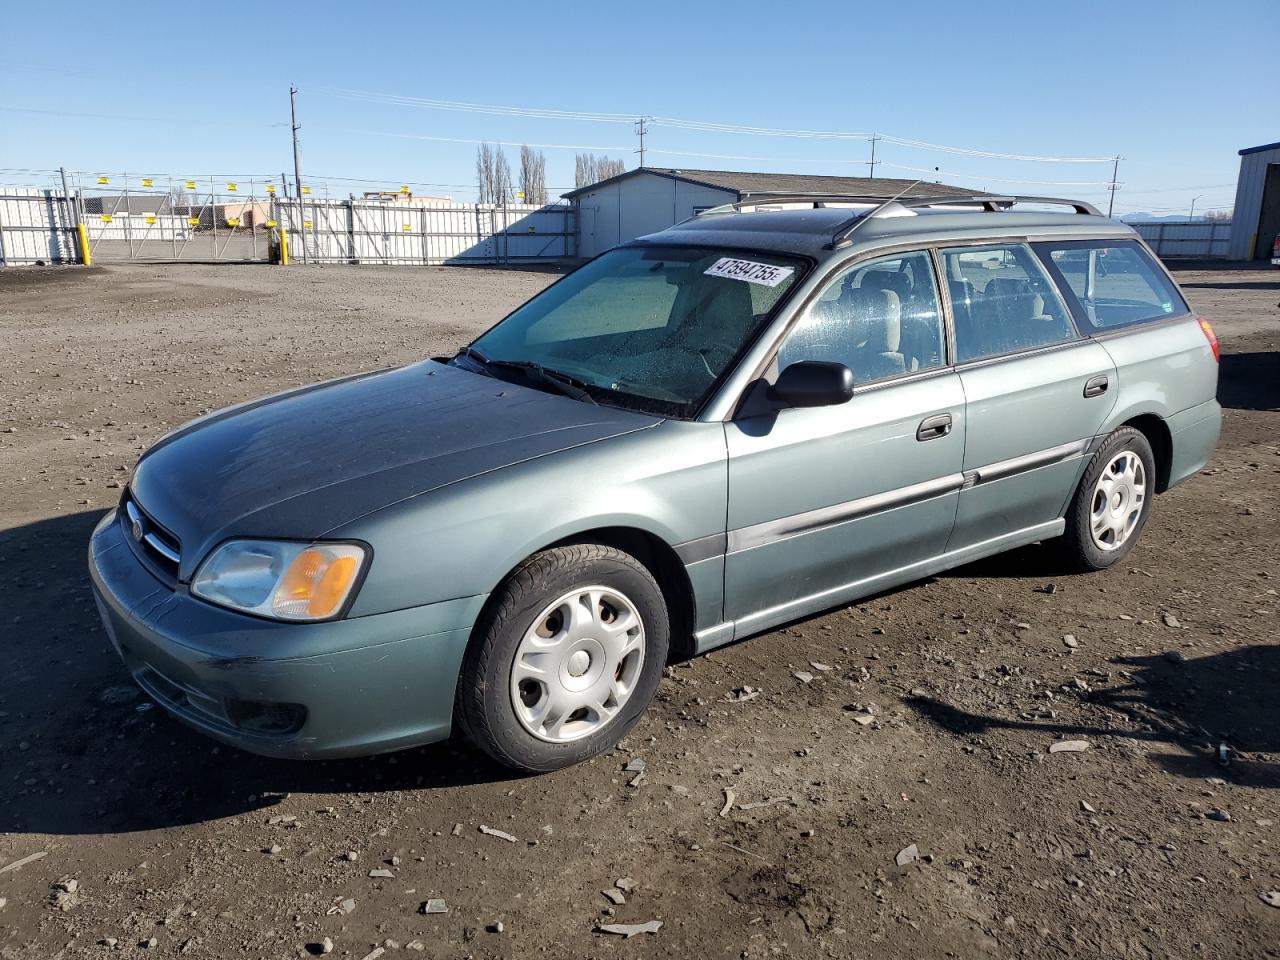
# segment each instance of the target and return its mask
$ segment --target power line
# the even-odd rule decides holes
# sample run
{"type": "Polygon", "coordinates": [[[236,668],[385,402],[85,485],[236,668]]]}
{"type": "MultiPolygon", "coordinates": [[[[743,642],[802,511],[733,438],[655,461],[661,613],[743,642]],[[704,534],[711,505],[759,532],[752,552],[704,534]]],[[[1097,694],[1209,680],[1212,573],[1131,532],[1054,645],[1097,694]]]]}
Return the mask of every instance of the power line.
{"type": "Polygon", "coordinates": [[[515,116],[535,118],[623,123],[635,123],[638,114],[599,113],[541,108],[533,108],[483,104],[440,99],[376,93],[339,88],[322,88],[321,92],[328,92],[345,99],[456,112],[463,112],[505,116],[515,116]]]}
{"type": "Polygon", "coordinates": [[[922,168],[897,164],[886,161],[876,161],[877,165],[905,171],[936,174],[940,177],[955,179],[969,179],[996,182],[1064,186],[1105,186],[1110,184],[1111,180],[1095,181],[1057,181],[1038,179],[1006,178],[990,176],[979,174],[967,174],[950,171],[945,171],[934,168],[922,168]]]}
{"type": "MultiPolygon", "coordinates": [[[[1001,160],[1070,163],[1111,163],[1115,157],[1085,157],[1045,156],[987,151],[928,142],[920,140],[866,132],[779,128],[670,117],[652,116],[647,118],[651,124],[698,131],[728,134],[810,139],[870,141],[874,138],[906,147],[1001,160]]],[[[401,106],[528,118],[635,124],[639,113],[624,114],[496,105],[333,88],[326,91],[347,99],[401,106]]]]}
{"type": "MultiPolygon", "coordinates": [[[[495,143],[493,138],[484,139],[443,137],[388,131],[375,131],[312,123],[310,129],[321,129],[364,136],[376,136],[425,141],[471,144],[495,143]]],[[[537,143],[526,143],[528,146],[549,149],[593,150],[627,152],[630,147],[614,145],[610,146],[573,144],[537,143]]],[[[503,142],[498,140],[499,146],[503,142]]]]}

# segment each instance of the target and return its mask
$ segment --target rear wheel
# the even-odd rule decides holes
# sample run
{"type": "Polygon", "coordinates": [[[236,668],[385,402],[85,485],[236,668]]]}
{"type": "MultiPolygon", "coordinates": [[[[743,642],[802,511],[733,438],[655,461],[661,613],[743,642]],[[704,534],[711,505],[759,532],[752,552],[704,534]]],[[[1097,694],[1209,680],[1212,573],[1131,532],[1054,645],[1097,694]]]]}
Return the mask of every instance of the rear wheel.
{"type": "Polygon", "coordinates": [[[670,627],[664,598],[651,573],[637,559],[615,548],[598,544],[579,544],[548,550],[533,557],[500,586],[481,621],[463,666],[459,696],[459,716],[472,741],[500,762],[525,771],[546,771],[573,764],[610,748],[633,726],[655,693],[667,655],[670,627]]]}
{"type": "Polygon", "coordinates": [[[1075,568],[1088,571],[1104,569],[1119,561],[1132,549],[1148,518],[1154,492],[1155,464],[1151,446],[1144,434],[1134,428],[1123,427],[1108,436],[1088,465],[1067,513],[1063,547],[1067,558],[1075,568]]]}

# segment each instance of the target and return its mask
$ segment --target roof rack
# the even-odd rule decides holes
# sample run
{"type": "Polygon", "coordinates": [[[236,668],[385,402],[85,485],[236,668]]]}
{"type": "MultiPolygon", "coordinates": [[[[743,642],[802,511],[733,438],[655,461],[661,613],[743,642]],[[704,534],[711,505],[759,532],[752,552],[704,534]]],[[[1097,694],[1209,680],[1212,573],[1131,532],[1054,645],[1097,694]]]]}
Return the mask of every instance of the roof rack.
{"type": "Polygon", "coordinates": [[[913,208],[925,208],[941,206],[971,206],[980,207],[987,212],[1003,212],[1018,203],[1032,203],[1069,206],[1079,215],[1102,216],[1096,208],[1087,202],[1066,199],[1023,195],[1009,196],[944,196],[898,197],[881,205],[868,213],[860,214],[845,221],[834,231],[830,245],[832,249],[842,246],[849,242],[849,237],[866,222],[876,217],[900,215],[913,208]]]}
{"type": "Polygon", "coordinates": [[[987,212],[1002,212],[1017,204],[1028,203],[1071,207],[1079,215],[1102,216],[1098,209],[1086,201],[1027,195],[968,195],[898,196],[890,198],[857,194],[830,194],[794,193],[746,195],[739,201],[710,208],[695,214],[690,220],[755,210],[786,204],[809,203],[815,209],[853,204],[864,204],[872,209],[858,211],[835,228],[829,247],[833,249],[846,244],[853,233],[871,219],[908,215],[911,209],[945,206],[978,207],[987,212]]]}
{"type": "Polygon", "coordinates": [[[1072,207],[1076,213],[1082,215],[1101,216],[1099,209],[1086,201],[1049,197],[1025,195],[985,196],[960,197],[943,195],[931,197],[909,197],[899,198],[898,202],[908,207],[948,205],[959,206],[981,206],[989,212],[1006,210],[1012,205],[1022,203],[1031,203],[1072,207]]]}
{"type": "MultiPolygon", "coordinates": [[[[1085,201],[1049,197],[1022,195],[927,195],[923,196],[898,196],[891,199],[905,208],[944,206],[978,206],[989,212],[1003,211],[1017,203],[1034,203],[1050,205],[1070,206],[1080,215],[1101,216],[1097,208],[1085,201]]],[[[764,193],[756,195],[746,194],[739,201],[710,208],[695,214],[694,218],[742,212],[748,208],[757,208],[783,204],[810,203],[815,209],[844,204],[859,203],[874,207],[883,206],[889,198],[882,195],[807,193],[775,194],[764,193]]]]}

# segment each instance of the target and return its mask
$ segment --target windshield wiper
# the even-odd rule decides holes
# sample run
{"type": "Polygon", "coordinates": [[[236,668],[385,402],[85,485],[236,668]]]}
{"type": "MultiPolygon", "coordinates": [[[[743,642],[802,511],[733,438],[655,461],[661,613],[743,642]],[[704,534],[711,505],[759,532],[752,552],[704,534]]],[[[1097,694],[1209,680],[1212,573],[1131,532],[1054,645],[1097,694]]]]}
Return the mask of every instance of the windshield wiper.
{"type": "Polygon", "coordinates": [[[464,346],[455,355],[452,359],[466,358],[471,359],[484,369],[492,362],[480,352],[469,346],[464,346]]]}
{"type": "Polygon", "coordinates": [[[501,359],[491,359],[470,347],[464,347],[457,355],[467,357],[482,365],[488,372],[495,368],[516,370],[524,374],[527,378],[551,388],[564,395],[598,405],[597,401],[585,389],[585,382],[568,374],[553,369],[549,369],[535,362],[501,359]]]}

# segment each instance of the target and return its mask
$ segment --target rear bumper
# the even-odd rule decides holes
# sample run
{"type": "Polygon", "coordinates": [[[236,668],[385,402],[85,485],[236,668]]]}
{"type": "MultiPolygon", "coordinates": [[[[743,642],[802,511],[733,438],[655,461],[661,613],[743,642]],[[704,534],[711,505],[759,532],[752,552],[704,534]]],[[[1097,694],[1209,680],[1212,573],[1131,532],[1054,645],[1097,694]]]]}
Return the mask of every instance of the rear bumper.
{"type": "Polygon", "coordinates": [[[279,757],[335,757],[374,754],[444,739],[449,735],[457,680],[470,629],[486,597],[478,596],[365,617],[314,624],[284,624],[245,616],[208,604],[157,580],[135,554],[113,512],[96,527],[89,546],[89,566],[98,607],[111,642],[140,686],[172,715],[213,738],[255,753],[279,757]]]}
{"type": "Polygon", "coordinates": [[[1172,415],[1167,421],[1171,436],[1171,463],[1169,487],[1176,485],[1202,469],[1208,462],[1217,444],[1221,430],[1221,407],[1217,400],[1212,400],[1172,415]]]}

